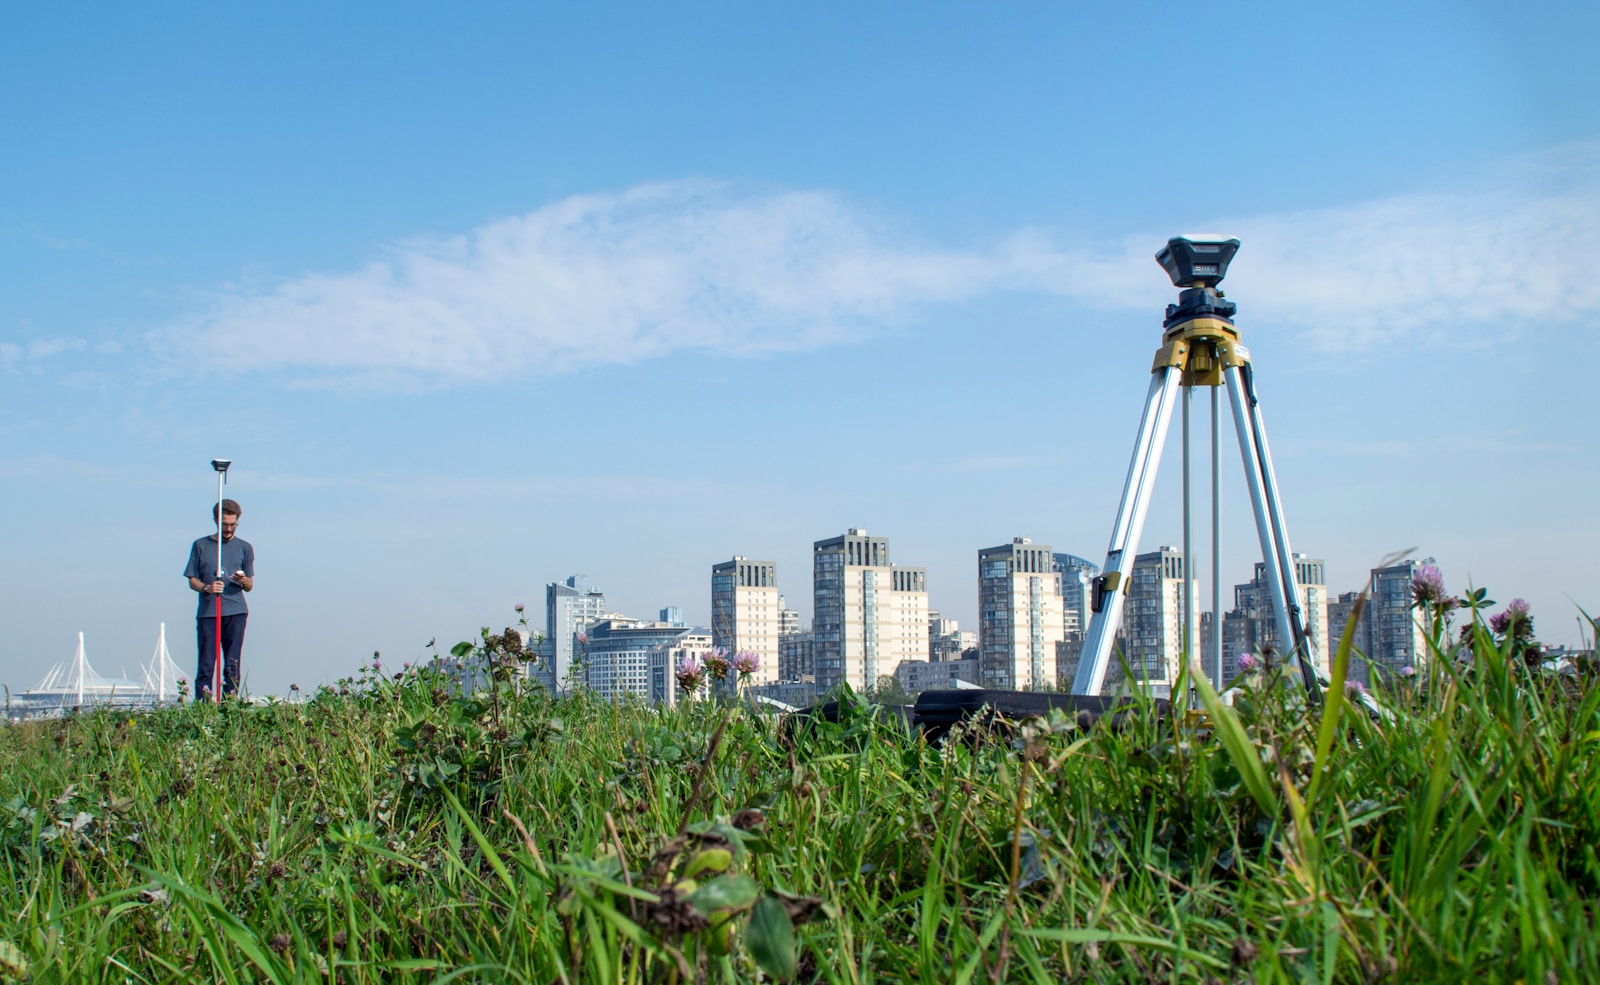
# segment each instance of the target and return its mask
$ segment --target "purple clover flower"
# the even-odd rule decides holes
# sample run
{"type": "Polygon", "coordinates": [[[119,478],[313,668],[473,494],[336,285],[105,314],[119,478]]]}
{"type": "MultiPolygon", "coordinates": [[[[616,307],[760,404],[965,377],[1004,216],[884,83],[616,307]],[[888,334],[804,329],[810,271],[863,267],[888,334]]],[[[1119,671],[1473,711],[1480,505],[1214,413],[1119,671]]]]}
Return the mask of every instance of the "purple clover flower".
{"type": "Polygon", "coordinates": [[[514,608],[516,612],[521,613],[525,611],[525,605],[522,603],[517,603],[514,608]]]}
{"type": "Polygon", "coordinates": [[[1367,689],[1365,685],[1358,681],[1346,681],[1345,686],[1347,694],[1354,696],[1359,696],[1367,693],[1367,689]]]}
{"type": "Polygon", "coordinates": [[[1494,614],[1489,621],[1489,625],[1492,631],[1498,634],[1503,634],[1507,632],[1511,625],[1512,619],[1509,611],[1494,614]]]}
{"type": "Polygon", "coordinates": [[[698,690],[703,682],[706,668],[699,656],[691,652],[684,655],[679,661],[675,670],[675,677],[681,690],[692,693],[698,690]]]}
{"type": "Polygon", "coordinates": [[[1238,668],[1241,673],[1250,673],[1259,670],[1261,666],[1261,659],[1250,653],[1243,653],[1239,655],[1238,664],[1238,668]]]}
{"type": "Polygon", "coordinates": [[[579,644],[587,646],[590,641],[589,637],[586,632],[578,632],[574,637],[579,644]]]}
{"type": "Polygon", "coordinates": [[[1397,672],[1398,676],[1405,678],[1409,678],[1414,676],[1416,672],[1414,666],[1407,665],[1399,668],[1397,672]]]}
{"type": "Polygon", "coordinates": [[[720,680],[726,677],[731,665],[728,658],[728,651],[721,647],[715,647],[707,652],[704,658],[704,664],[707,674],[714,680],[720,680]]]}
{"type": "Polygon", "coordinates": [[[1507,606],[1506,612],[1513,617],[1523,617],[1528,615],[1530,610],[1529,604],[1525,599],[1519,598],[1514,598],[1507,606]]]}
{"type": "Polygon", "coordinates": [[[756,653],[742,649],[733,655],[731,662],[732,669],[742,677],[746,677],[758,671],[760,667],[760,658],[756,653]]]}
{"type": "Polygon", "coordinates": [[[1445,597],[1444,580],[1440,571],[1435,565],[1423,565],[1416,571],[1411,582],[1411,588],[1414,601],[1418,605],[1437,603],[1445,597]]]}

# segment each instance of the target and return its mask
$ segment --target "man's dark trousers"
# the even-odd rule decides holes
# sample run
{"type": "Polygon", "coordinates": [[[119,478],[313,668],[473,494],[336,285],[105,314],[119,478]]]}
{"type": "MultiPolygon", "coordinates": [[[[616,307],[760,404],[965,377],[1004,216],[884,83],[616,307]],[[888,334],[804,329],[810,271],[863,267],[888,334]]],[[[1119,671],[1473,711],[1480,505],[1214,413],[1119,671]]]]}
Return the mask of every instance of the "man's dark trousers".
{"type": "MultiPolygon", "coordinates": [[[[248,613],[222,616],[223,682],[223,694],[233,694],[238,692],[241,654],[248,613]]],[[[216,659],[217,621],[215,616],[197,617],[199,665],[196,676],[195,696],[210,692],[216,659]]]]}

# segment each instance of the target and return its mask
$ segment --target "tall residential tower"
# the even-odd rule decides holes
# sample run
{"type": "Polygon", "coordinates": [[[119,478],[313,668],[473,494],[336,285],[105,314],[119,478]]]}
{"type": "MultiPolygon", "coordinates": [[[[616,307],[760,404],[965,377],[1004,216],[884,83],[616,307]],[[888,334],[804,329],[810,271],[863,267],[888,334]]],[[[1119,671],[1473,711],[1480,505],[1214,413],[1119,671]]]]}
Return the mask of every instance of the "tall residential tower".
{"type": "Polygon", "coordinates": [[[925,569],[895,566],[890,563],[888,538],[869,536],[865,530],[853,528],[843,535],[814,543],[814,610],[813,614],[814,664],[818,691],[824,691],[844,681],[859,691],[876,686],[878,676],[893,675],[901,660],[926,660],[928,651],[928,603],[925,569]]]}
{"type": "Polygon", "coordinates": [[[730,560],[713,565],[711,582],[712,590],[711,625],[714,645],[726,649],[730,655],[739,651],[750,651],[760,658],[760,667],[750,678],[750,683],[760,685],[779,680],[779,641],[783,604],[777,588],[775,562],[750,560],[740,555],[730,560]]]}
{"type": "Polygon", "coordinates": [[[1057,683],[1057,644],[1064,640],[1064,615],[1061,581],[1050,546],[1033,544],[1029,539],[1017,537],[1011,543],[978,551],[981,670],[985,686],[1000,689],[1053,689],[1057,683]]]}
{"type": "Polygon", "coordinates": [[[604,592],[590,584],[586,576],[580,574],[569,577],[564,583],[550,583],[546,588],[546,649],[550,656],[550,663],[545,669],[547,683],[560,691],[583,682],[572,679],[572,669],[576,653],[583,647],[576,639],[578,633],[586,633],[605,613],[604,592]]]}

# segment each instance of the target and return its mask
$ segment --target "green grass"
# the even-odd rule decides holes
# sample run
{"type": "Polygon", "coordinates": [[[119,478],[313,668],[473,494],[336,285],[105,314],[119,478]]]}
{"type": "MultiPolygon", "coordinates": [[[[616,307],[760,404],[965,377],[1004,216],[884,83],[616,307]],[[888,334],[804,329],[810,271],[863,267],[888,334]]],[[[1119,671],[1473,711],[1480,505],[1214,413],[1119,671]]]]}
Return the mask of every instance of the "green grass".
{"type": "Polygon", "coordinates": [[[1214,730],[1143,707],[1121,728],[1035,721],[1006,738],[925,746],[859,703],[839,723],[808,726],[787,740],[775,720],[709,702],[670,711],[502,690],[477,702],[451,698],[424,677],[323,694],[305,705],[186,707],[132,717],[97,714],[0,730],[0,915],[0,980],[26,962],[32,982],[356,982],[753,981],[760,966],[810,982],[1593,981],[1600,966],[1600,687],[1531,670],[1479,631],[1474,669],[1462,672],[1449,649],[1420,680],[1377,696],[1393,717],[1382,724],[1339,699],[1311,709],[1269,672],[1228,709],[1205,694],[1214,730]]]}

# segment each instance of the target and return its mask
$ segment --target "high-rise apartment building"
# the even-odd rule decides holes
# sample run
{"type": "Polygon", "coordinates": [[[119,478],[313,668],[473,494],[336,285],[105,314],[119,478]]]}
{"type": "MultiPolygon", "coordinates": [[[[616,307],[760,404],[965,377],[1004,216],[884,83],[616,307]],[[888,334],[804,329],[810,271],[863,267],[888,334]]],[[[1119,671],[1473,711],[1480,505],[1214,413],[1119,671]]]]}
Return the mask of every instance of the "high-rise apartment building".
{"type": "Polygon", "coordinates": [[[1073,633],[1086,634],[1092,614],[1091,605],[1093,579],[1100,574],[1100,567],[1092,562],[1072,554],[1056,553],[1053,557],[1056,570],[1061,576],[1064,617],[1064,629],[1070,640],[1073,633]]]}
{"type": "Polygon", "coordinates": [[[778,598],[779,612],[779,637],[801,632],[802,628],[800,615],[798,611],[787,606],[784,596],[780,594],[778,598]]]}
{"type": "Polygon", "coordinates": [[[1427,657],[1427,624],[1423,610],[1413,607],[1412,580],[1421,567],[1437,565],[1435,558],[1429,557],[1419,561],[1410,559],[1371,571],[1372,591],[1365,617],[1367,642],[1366,655],[1378,672],[1392,674],[1407,666],[1421,672],[1427,657]]]}
{"type": "Polygon", "coordinates": [[[605,614],[605,600],[603,592],[590,584],[586,576],[579,574],[570,577],[563,583],[550,583],[546,588],[546,657],[541,660],[546,684],[558,690],[565,690],[579,682],[571,679],[575,655],[581,648],[576,635],[584,633],[605,614]]]}
{"type": "Polygon", "coordinates": [[[783,681],[804,681],[815,682],[814,640],[812,631],[802,631],[779,636],[779,678],[783,681]]]}
{"type": "MultiPolygon", "coordinates": [[[[1271,591],[1264,562],[1256,562],[1252,581],[1235,586],[1235,607],[1224,616],[1224,681],[1231,679],[1238,673],[1238,659],[1244,653],[1263,653],[1269,648],[1281,657],[1287,654],[1288,646],[1279,639],[1271,591]]],[[[1326,673],[1329,666],[1329,605],[1324,561],[1296,553],[1294,559],[1302,619],[1316,652],[1317,665],[1326,673]]]]}
{"type": "Polygon", "coordinates": [[[778,680],[781,597],[777,592],[776,563],[735,556],[732,560],[713,565],[711,582],[712,592],[711,623],[714,645],[726,649],[730,655],[739,651],[753,652],[760,660],[760,668],[748,678],[751,684],[761,685],[778,680]]]}
{"type": "MultiPolygon", "coordinates": [[[[1412,580],[1422,566],[1438,564],[1433,557],[1418,561],[1409,559],[1386,567],[1371,570],[1371,593],[1353,635],[1353,655],[1347,671],[1348,679],[1368,684],[1372,668],[1381,673],[1393,673],[1409,666],[1420,673],[1427,658],[1427,624],[1424,613],[1414,607],[1411,586],[1412,580]]],[[[1352,617],[1360,592],[1345,592],[1330,602],[1328,620],[1330,645],[1336,647],[1352,617]]]]}
{"type": "MultiPolygon", "coordinates": [[[[1352,641],[1353,654],[1347,669],[1347,680],[1356,681],[1365,685],[1371,683],[1368,665],[1364,658],[1371,648],[1368,633],[1369,621],[1365,609],[1355,629],[1352,641]]],[[[1328,615],[1330,646],[1337,649],[1344,632],[1355,612],[1356,604],[1360,596],[1359,592],[1352,591],[1339,594],[1329,602],[1328,615]]],[[[1333,655],[1330,649],[1329,661],[1333,655]]]]}
{"type": "MultiPolygon", "coordinates": [[[[1150,684],[1170,684],[1176,675],[1184,648],[1182,625],[1184,580],[1183,555],[1177,548],[1163,546],[1157,550],[1136,556],[1131,573],[1129,590],[1123,613],[1124,658],[1134,679],[1150,684]]],[[[1121,670],[1114,660],[1107,679],[1121,670]]],[[[1191,598],[1192,610],[1198,612],[1197,592],[1191,598]]]]}
{"type": "Polygon", "coordinates": [[[778,678],[779,682],[798,682],[815,683],[813,637],[811,632],[803,630],[799,612],[786,606],[784,597],[779,595],[778,678]]]}
{"type": "Polygon", "coordinates": [[[865,530],[853,528],[843,535],[814,543],[814,595],[813,628],[815,672],[819,692],[845,681],[858,691],[876,686],[877,676],[892,675],[901,660],[926,660],[928,649],[928,611],[925,569],[895,566],[890,563],[888,538],[869,536],[865,530]]]}
{"type": "Polygon", "coordinates": [[[979,550],[979,648],[984,685],[999,689],[1053,689],[1057,683],[1057,644],[1065,639],[1061,581],[1051,549],[1045,545],[1035,545],[1027,538],[1017,537],[1010,544],[979,550]]]}

